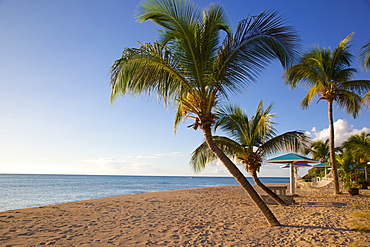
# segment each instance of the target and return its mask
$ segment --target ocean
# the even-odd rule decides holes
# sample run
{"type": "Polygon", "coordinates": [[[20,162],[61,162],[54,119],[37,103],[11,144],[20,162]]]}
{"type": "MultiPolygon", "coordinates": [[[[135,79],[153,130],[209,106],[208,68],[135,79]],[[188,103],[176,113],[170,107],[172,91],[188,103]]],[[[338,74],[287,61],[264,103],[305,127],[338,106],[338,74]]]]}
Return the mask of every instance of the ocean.
{"type": "MultiPolygon", "coordinates": [[[[14,174],[0,174],[0,212],[9,210],[42,206],[77,201],[115,196],[121,195],[142,193],[183,189],[220,186],[239,185],[233,177],[209,177],[161,176],[119,176],[97,175],[58,175],[14,174]]],[[[263,177],[259,179],[264,183],[288,183],[290,178],[280,177],[263,177]]],[[[252,178],[247,179],[254,185],[252,178]]]]}

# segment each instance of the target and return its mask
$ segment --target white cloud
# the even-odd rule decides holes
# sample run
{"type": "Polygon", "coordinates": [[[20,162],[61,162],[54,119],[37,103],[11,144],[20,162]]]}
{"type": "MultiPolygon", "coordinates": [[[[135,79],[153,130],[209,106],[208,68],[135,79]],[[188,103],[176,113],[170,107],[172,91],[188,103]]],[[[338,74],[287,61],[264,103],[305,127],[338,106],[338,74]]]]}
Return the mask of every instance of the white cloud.
{"type": "MultiPolygon", "coordinates": [[[[351,126],[347,121],[346,121],[342,119],[338,119],[334,124],[335,146],[339,146],[350,137],[350,136],[359,134],[362,132],[370,132],[370,128],[364,127],[361,129],[354,129],[352,124],[351,126]]],[[[329,138],[329,128],[326,128],[320,131],[317,130],[314,126],[311,131],[306,132],[313,140],[314,141],[323,140],[323,141],[329,138]]]]}

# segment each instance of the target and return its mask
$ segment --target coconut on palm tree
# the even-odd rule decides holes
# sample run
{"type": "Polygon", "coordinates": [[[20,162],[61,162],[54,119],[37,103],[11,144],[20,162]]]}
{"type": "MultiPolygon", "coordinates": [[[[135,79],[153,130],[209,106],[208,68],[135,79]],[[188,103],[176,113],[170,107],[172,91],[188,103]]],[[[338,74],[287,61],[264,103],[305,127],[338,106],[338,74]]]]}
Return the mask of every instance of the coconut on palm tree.
{"type": "MultiPolygon", "coordinates": [[[[271,113],[272,105],[263,110],[263,101],[260,101],[255,114],[249,118],[245,111],[239,107],[230,105],[223,107],[216,112],[217,122],[216,120],[215,129],[219,128],[225,132],[228,137],[222,136],[213,136],[214,141],[223,152],[233,160],[236,160],[245,165],[245,169],[252,175],[254,182],[280,205],[288,205],[284,201],[273,192],[260,181],[257,174],[266,155],[271,155],[277,152],[290,151],[296,152],[305,150],[309,142],[309,138],[302,132],[298,131],[292,131],[277,135],[274,127],[275,123],[273,121],[274,113],[271,113]]],[[[207,163],[215,162],[217,159],[216,155],[210,151],[209,146],[204,142],[193,152],[190,163],[194,171],[198,172],[204,169],[207,163]]]]}
{"type": "Polygon", "coordinates": [[[362,96],[370,90],[370,80],[352,80],[357,71],[350,67],[351,63],[352,55],[349,51],[349,45],[352,34],[343,39],[335,49],[316,47],[303,54],[298,64],[288,68],[285,72],[285,83],[289,85],[294,89],[299,83],[309,88],[308,93],[300,103],[303,108],[308,108],[312,100],[318,96],[318,101],[325,100],[328,106],[328,113],[330,137],[330,163],[333,169],[334,185],[334,193],[339,195],[339,187],[338,176],[336,168],[335,152],[334,147],[334,132],[333,109],[333,104],[337,103],[338,107],[344,109],[355,118],[358,115],[362,105],[362,96]]]}
{"type": "Polygon", "coordinates": [[[296,55],[297,37],[291,27],[286,26],[280,16],[276,12],[266,11],[257,16],[251,16],[239,22],[237,30],[233,34],[224,10],[220,4],[210,4],[207,8],[201,9],[189,0],[148,0],[141,5],[141,13],[138,17],[139,21],[150,20],[159,26],[161,35],[159,41],[152,44],[143,44],[138,48],[125,48],[122,57],[115,62],[111,70],[112,101],[121,95],[130,94],[136,95],[149,94],[155,94],[167,105],[172,103],[177,111],[175,121],[175,129],[181,120],[191,118],[195,120],[193,125],[194,129],[201,128],[207,144],[234,177],[241,185],[264,214],[270,225],[279,225],[279,222],[232,161],[218,148],[213,139],[211,128],[215,121],[214,107],[218,105],[227,97],[228,93],[235,93],[239,92],[255,80],[265,67],[274,59],[279,59],[284,67],[288,65],[296,55]]]}

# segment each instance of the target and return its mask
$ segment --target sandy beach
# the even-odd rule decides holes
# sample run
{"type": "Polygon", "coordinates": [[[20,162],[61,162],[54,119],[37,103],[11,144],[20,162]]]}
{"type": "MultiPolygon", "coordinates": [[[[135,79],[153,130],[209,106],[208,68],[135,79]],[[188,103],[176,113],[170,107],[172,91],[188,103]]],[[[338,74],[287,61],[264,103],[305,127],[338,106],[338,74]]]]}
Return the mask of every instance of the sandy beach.
{"type": "Polygon", "coordinates": [[[370,232],[361,232],[353,230],[353,223],[354,219],[351,213],[361,210],[369,210],[370,202],[370,190],[362,190],[358,196],[351,196],[345,192],[341,195],[337,196],[332,195],[332,190],[316,190],[312,191],[298,190],[299,196],[295,198],[296,204],[285,207],[270,205],[271,209],[283,226],[270,227],[254,204],[239,186],[228,186],[127,195],[26,209],[13,210],[0,213],[0,246],[42,246],[46,245],[61,246],[370,246],[370,232]]]}

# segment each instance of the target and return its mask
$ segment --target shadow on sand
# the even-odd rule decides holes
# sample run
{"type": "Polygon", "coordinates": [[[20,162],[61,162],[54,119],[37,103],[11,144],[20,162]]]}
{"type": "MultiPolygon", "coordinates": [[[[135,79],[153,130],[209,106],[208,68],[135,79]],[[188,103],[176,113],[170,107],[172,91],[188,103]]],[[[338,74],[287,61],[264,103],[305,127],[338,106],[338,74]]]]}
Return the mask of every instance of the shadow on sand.
{"type": "Polygon", "coordinates": [[[280,227],[303,229],[312,229],[329,230],[339,231],[344,232],[342,231],[351,232],[356,232],[356,230],[347,229],[343,228],[334,228],[330,227],[314,226],[304,226],[288,225],[280,225],[280,227]]]}

